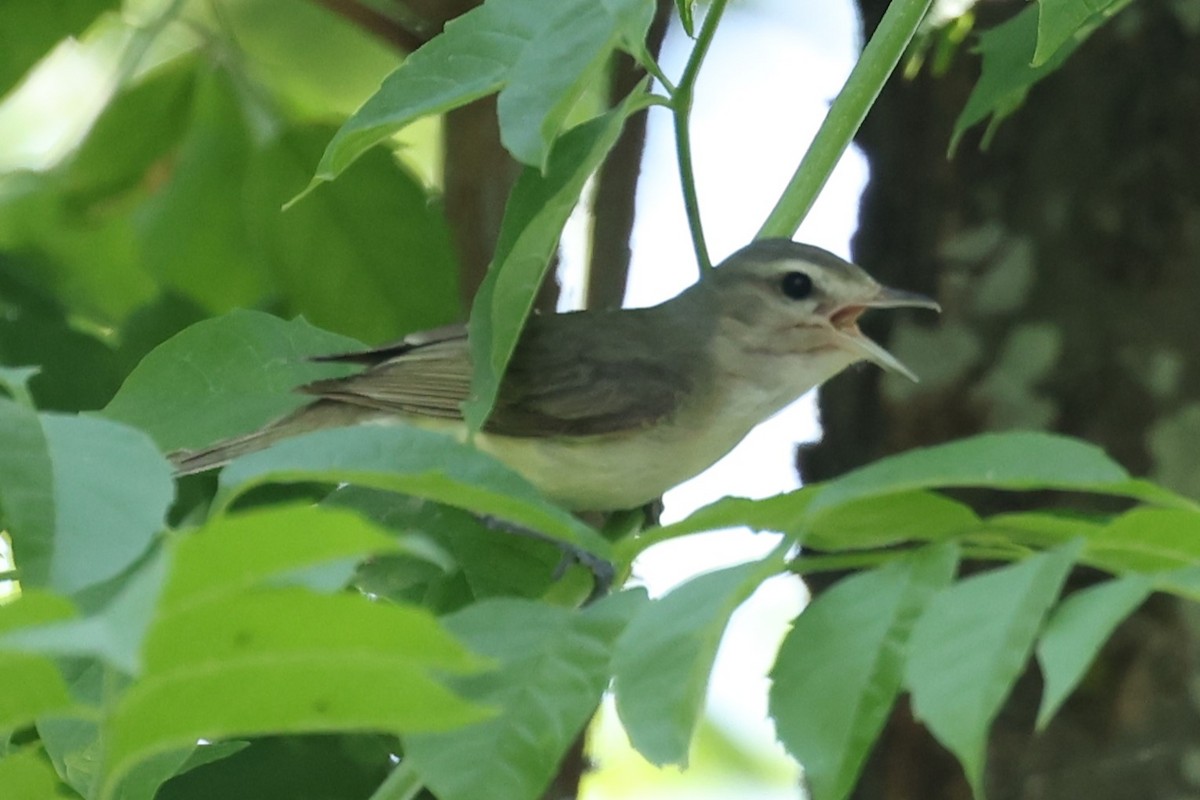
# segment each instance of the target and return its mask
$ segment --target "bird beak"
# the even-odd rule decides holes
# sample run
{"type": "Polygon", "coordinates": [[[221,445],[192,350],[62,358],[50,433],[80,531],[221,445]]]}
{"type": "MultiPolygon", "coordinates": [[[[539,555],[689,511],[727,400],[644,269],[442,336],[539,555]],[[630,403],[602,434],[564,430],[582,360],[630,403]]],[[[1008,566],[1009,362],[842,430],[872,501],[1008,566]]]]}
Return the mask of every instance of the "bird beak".
{"type": "Polygon", "coordinates": [[[941,308],[937,302],[921,294],[880,286],[873,297],[837,308],[830,316],[830,321],[842,342],[865,359],[904,376],[915,382],[919,381],[917,375],[883,347],[866,337],[857,326],[858,318],[867,310],[873,308],[902,308],[906,307],[925,308],[940,312],[941,308]]]}

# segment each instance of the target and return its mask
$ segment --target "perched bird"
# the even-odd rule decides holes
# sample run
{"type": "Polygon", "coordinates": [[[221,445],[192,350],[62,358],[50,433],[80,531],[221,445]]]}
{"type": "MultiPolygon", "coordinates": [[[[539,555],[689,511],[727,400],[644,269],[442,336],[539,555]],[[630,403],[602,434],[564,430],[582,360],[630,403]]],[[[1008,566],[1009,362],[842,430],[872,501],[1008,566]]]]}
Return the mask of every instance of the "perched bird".
{"type": "MultiPolygon", "coordinates": [[[[858,361],[867,360],[916,380],[914,375],[888,352],[862,334],[856,322],[870,308],[918,307],[939,310],[938,304],[925,296],[884,287],[860,268],[818,247],[777,239],[748,244],[678,296],[651,308],[587,311],[530,317],[503,379],[495,409],[472,443],[520,472],[550,498],[572,510],[616,510],[640,507],[719,460],[756,426],[811,389],[858,361]]],[[[453,326],[411,335],[389,346],[319,359],[365,364],[363,372],[300,387],[318,399],[260,430],[201,449],[174,453],[172,459],[180,475],[206,470],[290,436],[319,429],[367,423],[406,423],[466,435],[460,407],[470,392],[471,366],[465,326],[453,326]]]]}

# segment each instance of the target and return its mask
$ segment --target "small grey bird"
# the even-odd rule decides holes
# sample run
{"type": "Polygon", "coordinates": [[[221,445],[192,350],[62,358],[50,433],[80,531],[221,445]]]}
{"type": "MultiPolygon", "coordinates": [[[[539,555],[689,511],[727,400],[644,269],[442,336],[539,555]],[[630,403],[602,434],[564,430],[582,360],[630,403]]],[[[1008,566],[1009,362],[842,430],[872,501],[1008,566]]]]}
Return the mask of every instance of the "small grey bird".
{"type": "MultiPolygon", "coordinates": [[[[763,420],[850,365],[863,359],[916,379],[896,358],[861,333],[856,321],[869,308],[919,307],[940,310],[936,302],[921,295],[883,287],[862,269],[822,249],[780,239],[757,241],[743,248],[678,296],[651,308],[574,312],[530,317],[512,357],[493,412],[473,443],[524,475],[547,496],[571,510],[618,510],[641,506],[716,462],[763,420]]],[[[300,389],[319,399],[258,431],[201,449],[171,454],[180,475],[206,470],[290,436],[319,429],[366,423],[406,423],[466,435],[460,407],[470,392],[471,366],[465,326],[451,326],[408,336],[397,344],[319,359],[366,365],[357,375],[314,382],[300,389]]]]}

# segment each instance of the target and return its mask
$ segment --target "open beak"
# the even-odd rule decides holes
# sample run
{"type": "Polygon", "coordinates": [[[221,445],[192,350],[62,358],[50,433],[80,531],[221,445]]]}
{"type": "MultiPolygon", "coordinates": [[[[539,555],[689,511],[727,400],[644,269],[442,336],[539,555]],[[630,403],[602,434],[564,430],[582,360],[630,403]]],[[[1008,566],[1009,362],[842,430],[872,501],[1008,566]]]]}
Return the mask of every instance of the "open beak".
{"type": "Polygon", "coordinates": [[[941,307],[937,302],[921,294],[881,286],[873,297],[837,308],[829,316],[830,323],[842,342],[848,349],[858,352],[864,359],[905,376],[916,383],[919,379],[916,374],[880,345],[871,340],[862,333],[857,324],[859,317],[870,308],[901,308],[906,307],[925,308],[941,312],[941,307]]]}

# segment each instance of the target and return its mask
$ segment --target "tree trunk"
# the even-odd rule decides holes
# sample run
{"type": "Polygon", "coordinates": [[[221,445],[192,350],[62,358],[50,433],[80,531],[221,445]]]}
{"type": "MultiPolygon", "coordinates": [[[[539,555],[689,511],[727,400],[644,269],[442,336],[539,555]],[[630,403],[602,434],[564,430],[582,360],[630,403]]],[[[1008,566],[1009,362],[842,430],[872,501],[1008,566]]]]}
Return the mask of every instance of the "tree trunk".
{"type": "MultiPolygon", "coordinates": [[[[977,151],[978,133],[967,136],[953,160],[946,159],[949,132],[978,72],[977,60],[961,52],[945,76],[891,81],[863,127],[860,141],[872,166],[854,255],[866,269],[890,284],[936,293],[946,310],[935,326],[902,317],[888,330],[874,329],[923,379],[913,386],[864,368],[832,381],[820,398],[825,440],[799,457],[805,480],[823,480],[886,453],[991,430],[1045,428],[1097,442],[1131,471],[1200,497],[1200,273],[1200,43],[1181,3],[1142,0],[1094,35],[1060,70],[1033,88],[1025,106],[1000,125],[988,152],[977,151]]],[[[1197,632],[1191,608],[1158,596],[1119,629],[1078,691],[1044,734],[1031,732],[1041,683],[1033,668],[1023,677],[992,731],[987,782],[990,798],[1107,799],[1196,797],[1199,793],[1200,714],[1194,692],[1197,632]]],[[[868,764],[856,798],[936,800],[971,796],[952,758],[917,724],[901,702],[868,764]]],[[[869,33],[887,5],[883,0],[859,0],[869,33]]],[[[1015,13],[1021,6],[1005,3],[981,8],[983,17],[1015,13]]]]}

